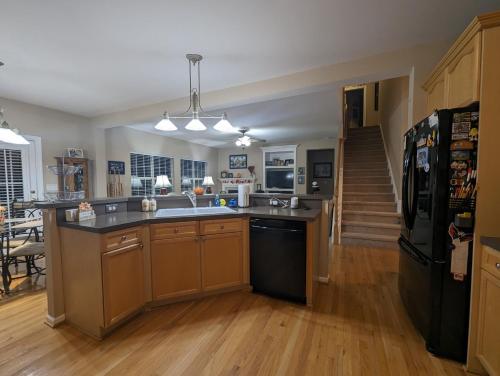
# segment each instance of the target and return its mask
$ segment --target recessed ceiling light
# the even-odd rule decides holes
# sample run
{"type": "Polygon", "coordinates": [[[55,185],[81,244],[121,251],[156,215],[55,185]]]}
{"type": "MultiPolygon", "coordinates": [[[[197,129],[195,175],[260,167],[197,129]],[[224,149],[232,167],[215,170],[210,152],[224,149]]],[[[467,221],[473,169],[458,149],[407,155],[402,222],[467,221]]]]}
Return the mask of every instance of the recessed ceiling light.
{"type": "Polygon", "coordinates": [[[0,67],[4,65],[4,64],[1,60],[0,63],[0,67]]]}

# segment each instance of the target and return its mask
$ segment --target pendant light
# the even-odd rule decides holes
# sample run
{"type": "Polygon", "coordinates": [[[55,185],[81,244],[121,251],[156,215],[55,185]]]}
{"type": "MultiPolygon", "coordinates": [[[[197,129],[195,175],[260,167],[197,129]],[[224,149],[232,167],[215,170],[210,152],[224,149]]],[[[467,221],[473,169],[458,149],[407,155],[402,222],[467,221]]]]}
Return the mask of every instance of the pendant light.
{"type": "Polygon", "coordinates": [[[0,142],[3,142],[13,144],[22,144],[26,145],[30,142],[21,135],[19,135],[17,129],[12,129],[4,118],[4,110],[0,107],[0,142]]]}
{"type": "Polygon", "coordinates": [[[156,124],[155,128],[164,131],[174,131],[178,129],[170,119],[190,119],[185,129],[192,131],[202,131],[207,130],[207,128],[201,119],[220,119],[218,123],[213,128],[221,132],[230,132],[235,131],[227,119],[227,114],[225,113],[219,116],[206,113],[202,108],[200,100],[201,95],[200,74],[200,63],[203,58],[202,55],[196,54],[187,54],[186,57],[188,61],[189,69],[189,93],[190,103],[188,108],[183,114],[176,116],[169,116],[167,112],[165,112],[163,118],[156,124]],[[197,87],[193,86],[192,72],[194,67],[196,68],[197,76],[197,87]]]}

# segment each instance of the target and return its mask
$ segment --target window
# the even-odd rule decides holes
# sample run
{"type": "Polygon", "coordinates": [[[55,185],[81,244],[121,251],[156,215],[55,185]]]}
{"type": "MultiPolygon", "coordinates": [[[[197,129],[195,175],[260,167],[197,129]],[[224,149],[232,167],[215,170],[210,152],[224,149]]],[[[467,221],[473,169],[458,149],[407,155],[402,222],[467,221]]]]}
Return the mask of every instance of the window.
{"type": "Polygon", "coordinates": [[[203,179],[206,174],[207,162],[190,160],[185,159],[181,159],[181,179],[182,177],[181,190],[183,191],[187,190],[191,190],[196,187],[202,186],[203,179]]]}
{"type": "Polygon", "coordinates": [[[0,205],[7,207],[15,199],[20,200],[24,200],[25,194],[25,186],[23,177],[23,173],[22,150],[8,149],[0,149],[0,205]]]}
{"type": "MultiPolygon", "coordinates": [[[[135,153],[130,153],[131,169],[131,192],[132,196],[140,196],[156,194],[160,194],[160,188],[154,188],[156,177],[160,175],[167,175],[171,183],[173,184],[173,158],[162,156],[151,155],[135,153]]],[[[168,193],[172,191],[173,187],[167,189],[168,193]]]]}

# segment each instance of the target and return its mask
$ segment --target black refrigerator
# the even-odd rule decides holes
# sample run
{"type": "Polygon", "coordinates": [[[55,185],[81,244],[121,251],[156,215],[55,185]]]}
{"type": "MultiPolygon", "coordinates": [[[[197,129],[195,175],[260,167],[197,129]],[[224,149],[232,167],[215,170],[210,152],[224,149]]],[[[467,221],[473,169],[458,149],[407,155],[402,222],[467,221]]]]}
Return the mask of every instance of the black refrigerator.
{"type": "Polygon", "coordinates": [[[479,121],[479,102],[468,107],[437,111],[411,128],[404,136],[403,179],[402,184],[402,227],[399,242],[400,251],[398,285],[401,298],[410,318],[425,340],[427,348],[432,354],[464,362],[466,358],[468,331],[471,277],[472,243],[476,190],[478,125],[479,121]]]}

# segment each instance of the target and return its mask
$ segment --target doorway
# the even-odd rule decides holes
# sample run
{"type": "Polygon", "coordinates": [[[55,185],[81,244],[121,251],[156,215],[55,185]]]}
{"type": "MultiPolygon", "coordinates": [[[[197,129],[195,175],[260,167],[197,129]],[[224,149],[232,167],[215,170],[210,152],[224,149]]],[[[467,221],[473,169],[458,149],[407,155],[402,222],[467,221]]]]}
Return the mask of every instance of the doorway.
{"type": "Polygon", "coordinates": [[[334,169],[335,149],[318,149],[316,150],[307,150],[307,193],[310,194],[316,193],[333,196],[334,188],[334,169]],[[317,182],[317,189],[313,189],[313,182],[317,182]]]}
{"type": "Polygon", "coordinates": [[[361,87],[361,88],[350,89],[344,91],[345,107],[345,120],[347,124],[347,128],[356,128],[364,126],[364,95],[365,89],[361,87]]]}

